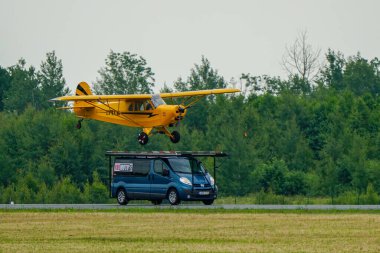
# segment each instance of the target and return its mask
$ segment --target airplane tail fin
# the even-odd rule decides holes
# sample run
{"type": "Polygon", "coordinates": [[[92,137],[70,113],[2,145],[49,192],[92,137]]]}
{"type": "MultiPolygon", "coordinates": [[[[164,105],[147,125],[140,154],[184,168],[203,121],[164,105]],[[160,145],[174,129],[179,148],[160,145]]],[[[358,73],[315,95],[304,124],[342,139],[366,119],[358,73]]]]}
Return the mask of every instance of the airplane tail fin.
{"type": "MultiPolygon", "coordinates": [[[[88,103],[81,101],[74,101],[73,108],[72,108],[77,116],[82,118],[86,117],[86,113],[90,110],[94,108],[94,106],[88,104],[88,103]]],[[[80,82],[77,86],[75,94],[77,95],[75,96],[86,96],[91,95],[93,94],[91,90],[89,85],[85,82],[80,82]]]]}
{"type": "Polygon", "coordinates": [[[81,82],[77,85],[76,92],[75,94],[78,96],[85,95],[90,95],[94,94],[92,93],[89,85],[85,82],[81,82]]]}

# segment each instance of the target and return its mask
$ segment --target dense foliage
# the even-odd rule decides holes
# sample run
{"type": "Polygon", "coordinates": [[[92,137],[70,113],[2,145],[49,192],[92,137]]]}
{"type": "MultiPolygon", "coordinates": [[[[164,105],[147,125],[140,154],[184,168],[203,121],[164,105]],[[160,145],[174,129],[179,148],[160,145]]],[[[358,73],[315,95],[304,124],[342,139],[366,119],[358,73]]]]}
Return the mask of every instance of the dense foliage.
{"type": "MultiPolygon", "coordinates": [[[[107,162],[103,153],[107,150],[222,150],[230,153],[230,158],[221,161],[216,178],[222,195],[239,195],[256,194],[322,196],[354,198],[361,195],[368,197],[366,203],[378,203],[380,190],[380,61],[376,58],[370,61],[359,55],[346,58],[340,53],[329,50],[326,56],[327,62],[314,83],[294,74],[285,80],[277,77],[242,74],[240,82],[243,92],[238,95],[217,96],[206,99],[190,109],[186,118],[178,128],[182,135],[180,143],[174,145],[163,135],[155,135],[146,146],[140,146],[136,140],[139,129],[124,127],[96,121],[85,121],[81,130],[75,128],[77,119],[71,112],[56,110],[54,104],[46,103],[47,99],[68,93],[62,73],[62,62],[55,57],[54,52],[47,54],[47,59],[38,71],[33,67],[27,68],[24,60],[8,68],[0,67],[0,202],[5,203],[12,200],[20,203],[107,202],[107,162]]],[[[128,53],[118,54],[111,52],[105,68],[101,69],[102,80],[97,83],[99,90],[106,90],[109,77],[114,78],[109,73],[123,73],[123,81],[128,87],[128,80],[132,80],[133,90],[139,91],[136,85],[136,76],[148,78],[144,89],[149,90],[153,74],[143,58],[128,53]],[[128,57],[133,60],[127,61],[125,72],[119,64],[116,72],[111,71],[113,63],[128,57]],[[141,66],[145,69],[134,68],[133,64],[141,66]],[[146,69],[148,74],[140,75],[146,69]]],[[[165,86],[166,90],[210,89],[230,86],[218,72],[212,68],[209,61],[203,57],[201,63],[192,69],[187,80],[179,78],[172,88],[165,86]]],[[[206,165],[211,169],[212,160],[205,160],[206,165]]]]}

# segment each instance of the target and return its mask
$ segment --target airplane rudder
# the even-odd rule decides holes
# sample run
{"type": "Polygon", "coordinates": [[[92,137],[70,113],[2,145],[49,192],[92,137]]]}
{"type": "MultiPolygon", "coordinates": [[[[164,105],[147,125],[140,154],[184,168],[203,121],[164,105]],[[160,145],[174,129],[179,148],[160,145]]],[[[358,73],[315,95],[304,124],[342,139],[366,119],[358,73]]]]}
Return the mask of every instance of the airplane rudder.
{"type": "Polygon", "coordinates": [[[76,91],[76,95],[79,96],[88,95],[92,95],[92,93],[89,85],[85,82],[80,82],[77,86],[76,91]]]}

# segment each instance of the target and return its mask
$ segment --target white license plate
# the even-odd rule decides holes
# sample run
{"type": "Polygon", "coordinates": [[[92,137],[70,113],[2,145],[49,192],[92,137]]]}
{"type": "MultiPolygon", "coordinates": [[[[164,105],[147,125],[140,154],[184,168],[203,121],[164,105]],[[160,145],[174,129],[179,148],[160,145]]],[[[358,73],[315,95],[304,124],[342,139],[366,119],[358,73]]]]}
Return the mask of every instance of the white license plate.
{"type": "Polygon", "coordinates": [[[199,195],[209,195],[209,192],[207,191],[201,191],[200,190],[199,195]]]}

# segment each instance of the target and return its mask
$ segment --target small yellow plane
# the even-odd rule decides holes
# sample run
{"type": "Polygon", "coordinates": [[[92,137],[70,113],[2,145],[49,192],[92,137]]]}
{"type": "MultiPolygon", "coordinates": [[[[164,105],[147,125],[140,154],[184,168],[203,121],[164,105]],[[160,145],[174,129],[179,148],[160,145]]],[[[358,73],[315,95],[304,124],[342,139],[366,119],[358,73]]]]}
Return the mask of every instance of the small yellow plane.
{"type": "Polygon", "coordinates": [[[142,145],[147,144],[150,136],[154,133],[161,133],[167,135],[174,144],[180,141],[180,134],[176,131],[170,132],[167,128],[175,126],[185,117],[188,108],[195,104],[202,98],[208,95],[239,92],[239,89],[219,89],[179,92],[155,94],[138,94],[116,95],[93,95],[87,82],[82,82],[77,85],[75,96],[65,96],[52,99],[50,101],[74,101],[73,106],[59,108],[62,109],[73,109],[74,113],[80,118],[77,125],[78,130],[81,128],[81,121],[88,118],[132,127],[138,127],[142,128],[142,132],[138,136],[138,142],[142,145]],[[168,105],[163,99],[170,99],[174,102],[173,98],[184,98],[181,104],[168,105]]]}

